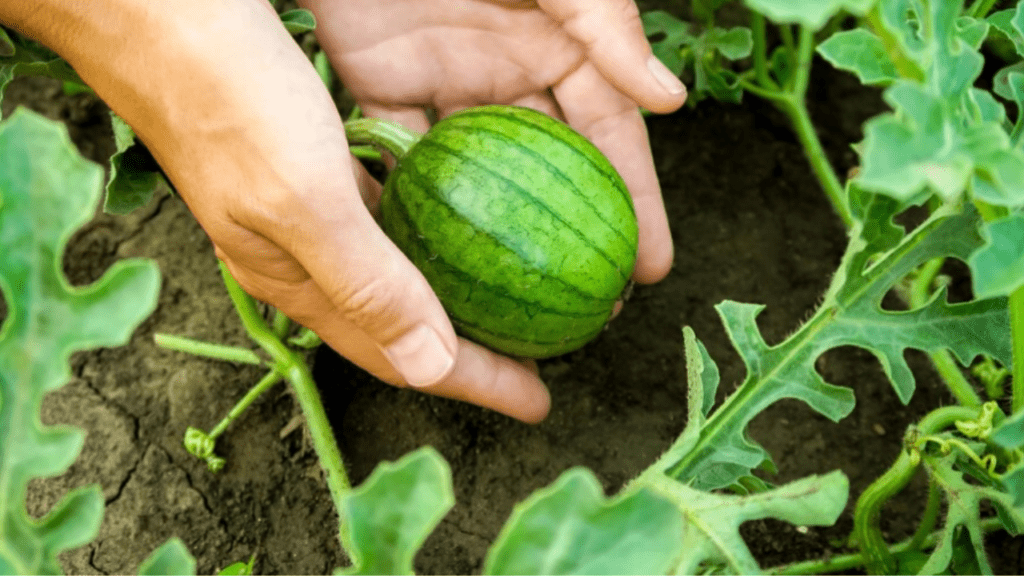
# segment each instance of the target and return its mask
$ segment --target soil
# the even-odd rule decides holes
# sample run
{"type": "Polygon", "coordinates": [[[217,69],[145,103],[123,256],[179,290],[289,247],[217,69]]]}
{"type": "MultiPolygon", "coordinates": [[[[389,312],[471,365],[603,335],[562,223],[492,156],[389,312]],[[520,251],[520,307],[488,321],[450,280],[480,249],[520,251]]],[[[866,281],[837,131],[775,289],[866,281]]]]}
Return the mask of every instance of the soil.
{"type": "MultiPolygon", "coordinates": [[[[842,254],[847,236],[814,179],[784,118],[766,104],[752,98],[741,107],[706,101],[668,116],[649,118],[649,129],[678,253],[670,277],[656,285],[639,287],[612,326],[583,350],[539,364],[554,401],[549,419],[533,427],[480,408],[383,385],[324,348],[311,353],[315,374],[353,482],[361,482],[376,465],[429,443],[451,463],[457,503],[415,558],[418,573],[479,573],[486,552],[514,505],[573,465],[591,468],[610,494],[653,461],[684,428],[686,409],[681,327],[692,326],[722,369],[722,398],[745,374],[712,306],[725,299],[766,304],[758,323],[770,344],[780,340],[814,309],[842,254]]],[[[210,429],[263,374],[256,368],[194,358],[155,347],[152,335],[160,332],[237,345],[249,344],[220,282],[215,255],[207,238],[178,197],[162,193],[148,206],[125,218],[99,214],[71,240],[64,267],[73,284],[93,282],[113,261],[134,256],[156,259],[164,276],[158,308],[126,346],[74,355],[72,381],[46,398],[43,419],[47,424],[70,423],[88,432],[82,455],[64,476],[31,483],[28,506],[32,514],[42,514],[72,487],[99,482],[108,507],[96,541],[60,557],[69,573],[131,573],[151,551],[173,535],[182,538],[205,574],[255,554],[256,573],[325,573],[348,563],[336,540],[336,516],[312,448],[295,422],[298,406],[282,385],[258,400],[217,443],[227,467],[215,475],[181,447],[186,426],[210,429]]],[[[848,418],[836,425],[797,402],[781,402],[758,416],[749,432],[771,452],[781,472],[767,479],[779,483],[840,468],[851,478],[850,505],[835,527],[800,530],[778,521],[749,522],[742,530],[762,567],[823,556],[849,534],[855,497],[895,459],[904,429],[934,407],[954,402],[921,354],[907,353],[918,377],[917,392],[908,407],[901,405],[873,357],[860,349],[840,349],[824,355],[817,366],[828,381],[855,389],[858,405],[848,418]]],[[[819,65],[811,99],[822,138],[841,172],[853,167],[861,122],[881,109],[877,93],[819,65]]],[[[27,78],[12,85],[3,102],[4,114],[21,104],[65,122],[84,155],[102,163],[113,150],[105,106],[87,95],[65,96],[56,83],[27,78]]],[[[910,535],[925,496],[917,483],[888,507],[882,524],[891,540],[910,535]]],[[[995,534],[988,543],[998,573],[1021,573],[1024,540],[995,534]]]]}

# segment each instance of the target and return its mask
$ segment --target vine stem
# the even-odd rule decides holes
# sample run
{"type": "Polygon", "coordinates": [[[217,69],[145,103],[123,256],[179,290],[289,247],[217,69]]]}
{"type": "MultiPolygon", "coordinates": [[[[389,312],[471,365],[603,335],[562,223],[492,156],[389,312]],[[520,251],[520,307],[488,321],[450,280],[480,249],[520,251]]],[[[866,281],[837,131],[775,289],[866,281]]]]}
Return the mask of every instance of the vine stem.
{"type": "Polygon", "coordinates": [[[765,34],[765,18],[754,11],[752,19],[754,73],[758,86],[741,77],[740,81],[746,90],[771,102],[789,118],[815,175],[845,227],[848,231],[853,225],[853,217],[847,204],[845,190],[830,162],[811,119],[805,103],[815,43],[813,30],[805,26],[799,27],[799,39],[795,41],[795,46],[790,46],[794,42],[787,42],[791,53],[796,51],[794,71],[785,88],[781,88],[771,77],[767,69],[767,52],[765,34]]]}
{"type": "MultiPolygon", "coordinates": [[[[864,565],[870,574],[892,574],[897,572],[896,561],[882,535],[880,525],[881,512],[886,502],[899,493],[914,476],[920,463],[920,449],[907,440],[907,445],[892,466],[863,492],[856,503],[854,514],[854,535],[860,548],[864,565]]],[[[913,434],[918,437],[932,435],[955,424],[959,420],[971,420],[977,418],[980,409],[962,406],[947,406],[932,411],[919,422],[915,430],[908,432],[908,440],[913,434]]],[[[923,521],[930,522],[935,521],[926,517],[923,521]]]]}
{"type": "Polygon", "coordinates": [[[207,434],[209,438],[214,440],[222,434],[232,422],[238,418],[253,402],[267,390],[282,379],[282,375],[274,369],[268,373],[238,401],[228,414],[207,434]]]}
{"type": "Polygon", "coordinates": [[[213,343],[158,332],[154,337],[154,342],[159,346],[166,349],[182,352],[198,356],[238,363],[254,365],[264,365],[263,360],[252,350],[245,348],[213,343]]]}
{"type": "Polygon", "coordinates": [[[345,498],[351,491],[351,485],[321,400],[307,365],[302,357],[288,348],[277,338],[258,311],[253,298],[246,293],[232,276],[222,261],[218,263],[229,295],[249,336],[274,359],[274,370],[287,379],[292,386],[306,420],[318,458],[326,477],[326,482],[339,518],[339,539],[344,549],[351,555],[352,541],[348,526],[341,518],[345,498]]]}
{"type": "MultiPolygon", "coordinates": [[[[826,560],[814,560],[795,563],[765,570],[766,574],[798,576],[846,571],[863,565],[863,556],[859,553],[833,556],[826,560]]],[[[986,533],[994,532],[1003,528],[1000,518],[988,518],[980,521],[982,531],[986,533]]],[[[890,547],[891,553],[896,554],[919,547],[914,545],[912,537],[890,547]]],[[[920,543],[920,548],[930,548],[936,545],[943,531],[936,531],[927,535],[920,543]]]]}

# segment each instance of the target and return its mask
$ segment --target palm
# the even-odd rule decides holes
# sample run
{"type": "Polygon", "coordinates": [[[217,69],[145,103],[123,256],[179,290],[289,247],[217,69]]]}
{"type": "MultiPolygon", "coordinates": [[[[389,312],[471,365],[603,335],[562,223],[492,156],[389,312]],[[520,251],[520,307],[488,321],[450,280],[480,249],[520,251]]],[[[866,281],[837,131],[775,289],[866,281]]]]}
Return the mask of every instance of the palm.
{"type": "Polygon", "coordinates": [[[433,108],[443,115],[462,107],[486,103],[527,103],[536,106],[547,100],[549,110],[553,101],[548,90],[581,64],[584,52],[557,24],[531,3],[510,4],[475,0],[352,0],[343,2],[323,2],[319,13],[327,19],[320,37],[346,85],[362,106],[381,109],[433,108]]]}

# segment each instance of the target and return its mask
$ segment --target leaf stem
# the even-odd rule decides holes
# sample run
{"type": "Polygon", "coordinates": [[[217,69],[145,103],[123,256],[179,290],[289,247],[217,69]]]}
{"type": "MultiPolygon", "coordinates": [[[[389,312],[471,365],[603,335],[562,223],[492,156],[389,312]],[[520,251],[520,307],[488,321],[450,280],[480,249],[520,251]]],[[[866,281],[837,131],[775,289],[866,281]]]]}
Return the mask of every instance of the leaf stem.
{"type": "Polygon", "coordinates": [[[220,261],[220,268],[227,291],[246,330],[252,339],[274,359],[276,372],[287,378],[295,393],[306,420],[318,458],[326,476],[326,482],[339,517],[339,538],[346,551],[352,551],[350,532],[347,525],[342,522],[340,513],[344,500],[351,490],[351,485],[325,411],[308,367],[303,358],[283,344],[273,333],[257,310],[254,299],[246,293],[231,275],[224,264],[220,261]]]}
{"type": "Polygon", "coordinates": [[[929,535],[933,532],[941,510],[942,498],[942,492],[937,483],[930,480],[926,507],[917,529],[911,538],[907,547],[911,550],[916,550],[923,549],[929,535]]]}
{"type": "Polygon", "coordinates": [[[780,91],[779,87],[768,73],[767,63],[766,21],[763,15],[755,11],[751,11],[751,26],[753,41],[753,59],[755,78],[761,87],[776,92],[780,91]]]}
{"type": "Polygon", "coordinates": [[[264,361],[252,350],[240,347],[213,343],[157,332],[154,336],[154,342],[160,347],[203,357],[238,363],[254,365],[265,365],[264,361]]]}
{"type": "Polygon", "coordinates": [[[292,324],[291,319],[279,309],[275,309],[271,327],[273,333],[279,340],[283,340],[287,336],[292,324]]]}
{"type": "Polygon", "coordinates": [[[282,375],[275,370],[271,370],[237,402],[231,410],[207,435],[214,440],[222,434],[232,422],[238,418],[251,404],[267,390],[282,379],[282,375]]]}
{"type": "MultiPolygon", "coordinates": [[[[845,190],[833,168],[822,145],[812,121],[801,93],[776,103],[784,113],[790,117],[799,140],[804,148],[805,154],[813,170],[835,211],[848,231],[853,225],[853,217],[847,204],[845,190]]],[[[807,79],[799,81],[806,83],[807,79]]]]}

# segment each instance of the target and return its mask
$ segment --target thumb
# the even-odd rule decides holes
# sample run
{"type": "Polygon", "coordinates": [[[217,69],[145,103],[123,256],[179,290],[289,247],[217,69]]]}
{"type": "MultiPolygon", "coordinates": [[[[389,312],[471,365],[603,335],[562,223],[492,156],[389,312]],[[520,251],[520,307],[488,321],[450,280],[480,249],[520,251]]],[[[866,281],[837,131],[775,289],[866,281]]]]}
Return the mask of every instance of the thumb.
{"type": "Polygon", "coordinates": [[[293,245],[290,250],[341,315],[373,341],[387,360],[409,385],[419,387],[436,384],[452,372],[458,350],[457,338],[442,306],[423,275],[383,233],[364,206],[348,202],[339,202],[348,205],[347,213],[329,219],[320,211],[315,218],[328,225],[311,227],[317,234],[293,245]]]}
{"type": "Polygon", "coordinates": [[[686,101],[686,90],[681,81],[653,55],[644,33],[639,11],[634,0],[537,0],[541,9],[560,24],[572,38],[583,45],[588,57],[614,87],[641,106],[657,113],[667,113],[676,110],[686,101]]]}

